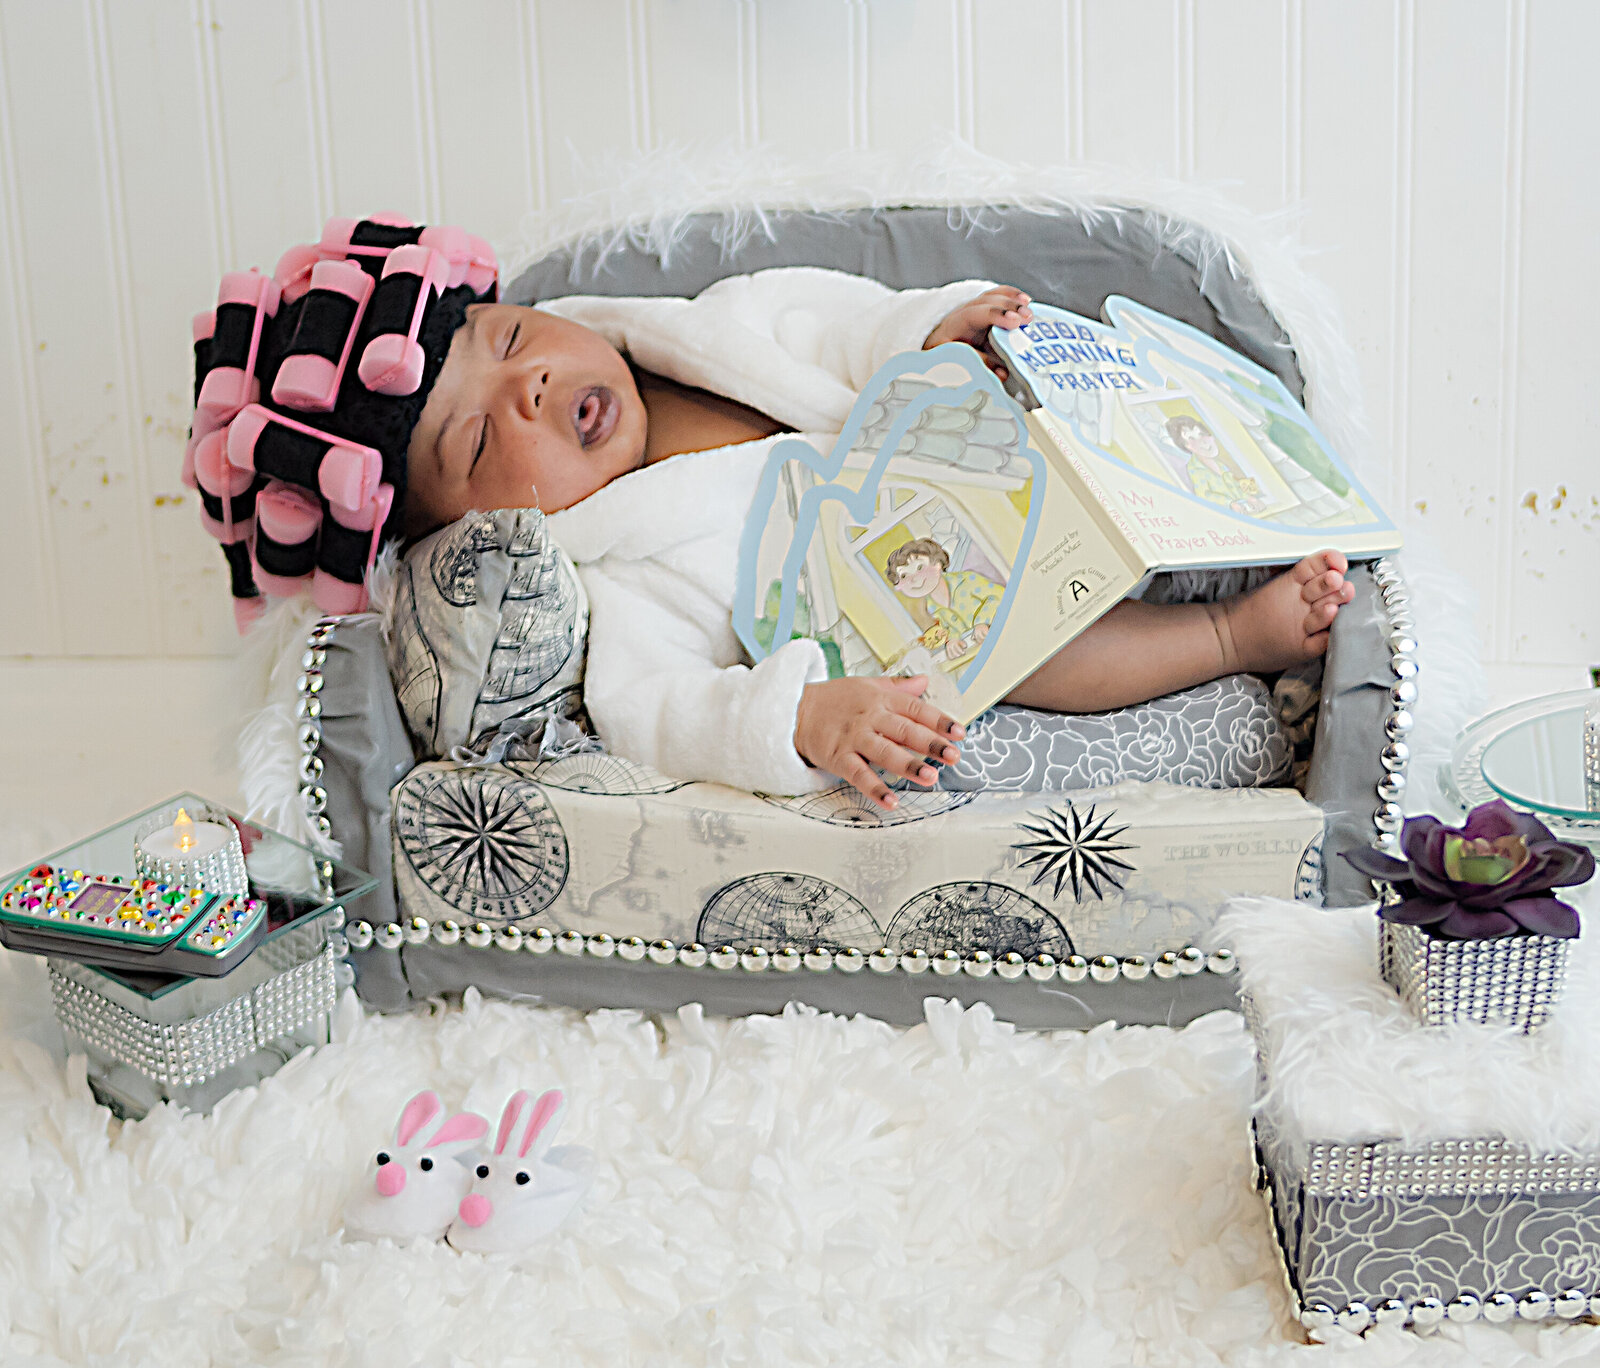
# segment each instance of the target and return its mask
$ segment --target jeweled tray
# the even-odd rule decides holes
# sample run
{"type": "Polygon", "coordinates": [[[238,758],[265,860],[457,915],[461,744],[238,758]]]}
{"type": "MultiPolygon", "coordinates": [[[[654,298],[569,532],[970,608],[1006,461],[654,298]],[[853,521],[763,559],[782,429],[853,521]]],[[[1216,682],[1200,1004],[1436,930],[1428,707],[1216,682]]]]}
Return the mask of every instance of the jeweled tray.
{"type": "Polygon", "coordinates": [[[225,974],[250,952],[265,926],[266,901],[257,897],[230,898],[198,888],[173,887],[155,880],[94,873],[44,863],[0,890],[0,943],[10,949],[79,960],[87,963],[206,976],[225,974]]]}
{"type": "Polygon", "coordinates": [[[346,907],[376,886],[373,877],[192,794],[181,794],[0,879],[0,902],[38,898],[37,907],[0,906],[0,940],[7,948],[82,962],[117,979],[140,994],[152,998],[193,977],[217,977],[233,971],[259,945],[338,907],[346,907]],[[247,898],[230,899],[196,890],[155,890],[144,881],[114,872],[134,868],[134,835],[145,818],[184,803],[228,816],[240,830],[250,888],[247,898]],[[51,918],[46,903],[51,900],[82,915],[51,918]],[[140,916],[121,917],[137,901],[140,916]],[[32,892],[19,899],[12,895],[33,885],[32,892]],[[56,882],[41,887],[47,870],[56,882]]]}

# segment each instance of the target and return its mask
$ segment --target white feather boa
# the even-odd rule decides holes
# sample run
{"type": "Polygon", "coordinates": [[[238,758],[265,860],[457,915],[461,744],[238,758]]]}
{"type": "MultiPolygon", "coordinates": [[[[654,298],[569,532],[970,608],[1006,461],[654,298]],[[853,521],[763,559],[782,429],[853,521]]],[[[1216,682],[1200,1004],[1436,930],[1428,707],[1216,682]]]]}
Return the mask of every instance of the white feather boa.
{"type": "MultiPolygon", "coordinates": [[[[753,236],[773,236],[773,212],[793,208],[823,213],[911,204],[948,206],[952,228],[971,233],[987,231],[990,206],[1006,205],[1053,213],[1068,212],[1108,229],[1134,219],[1168,247],[1197,257],[1202,272],[1221,270],[1244,276],[1293,340],[1306,385],[1307,408],[1357,474],[1382,499],[1388,491],[1389,475],[1368,434],[1358,362],[1342,331],[1334,295],[1305,267],[1310,253],[1296,240],[1292,215],[1257,215],[1207,187],[1095,166],[1036,167],[999,161],[947,140],[912,159],[853,152],[808,165],[787,164],[767,152],[723,147],[692,153],[673,148],[596,169],[590,189],[527,221],[515,241],[498,243],[508,282],[529,262],[566,247],[589,267],[626,244],[642,247],[669,265],[695,214],[721,214],[718,238],[730,252],[753,236]]],[[[1438,775],[1456,732],[1482,708],[1486,693],[1473,623],[1471,595],[1460,577],[1448,571],[1419,526],[1407,521],[1402,568],[1411,586],[1422,670],[1408,807],[1419,812],[1438,805],[1438,775]]],[[[315,836],[300,812],[292,690],[304,633],[270,657],[273,698],[241,734],[241,766],[253,812],[266,819],[281,813],[294,832],[315,836]]],[[[280,631],[281,614],[270,614],[258,633],[280,631]]]]}

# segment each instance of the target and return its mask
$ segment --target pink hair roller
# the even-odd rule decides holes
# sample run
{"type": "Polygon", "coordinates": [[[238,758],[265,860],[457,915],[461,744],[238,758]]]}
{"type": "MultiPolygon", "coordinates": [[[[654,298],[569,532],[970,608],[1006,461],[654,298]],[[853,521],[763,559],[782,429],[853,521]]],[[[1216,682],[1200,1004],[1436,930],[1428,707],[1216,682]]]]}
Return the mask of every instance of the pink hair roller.
{"type": "Polygon", "coordinates": [[[225,546],[243,540],[252,533],[257,500],[252,495],[257,480],[253,471],[237,469],[228,462],[226,452],[226,430],[219,429],[207,434],[194,445],[193,472],[202,503],[201,520],[206,530],[225,546]]]}
{"type": "Polygon", "coordinates": [[[415,244],[422,231],[417,225],[396,214],[377,214],[364,219],[333,217],[326,222],[317,250],[324,260],[353,259],[376,278],[389,254],[398,247],[415,244]]]}
{"type": "Polygon", "coordinates": [[[282,296],[277,281],[254,270],[224,275],[215,312],[210,351],[211,366],[202,382],[196,406],[217,422],[226,421],[259,396],[259,384],[254,372],[265,320],[275,315],[282,296]]]}
{"type": "Polygon", "coordinates": [[[272,276],[281,288],[283,304],[293,303],[303,295],[310,286],[310,275],[316,264],[324,258],[315,244],[302,244],[289,248],[279,260],[272,276]]]}
{"type": "Polygon", "coordinates": [[[494,251],[486,240],[476,235],[467,234],[473,255],[464,280],[476,294],[482,294],[497,285],[498,265],[494,251]]]}
{"type": "Polygon", "coordinates": [[[364,575],[375,561],[383,526],[392,508],[394,488],[386,483],[380,486],[372,501],[362,509],[350,509],[330,504],[327,511],[330,516],[323,524],[311,594],[324,614],[343,615],[362,611],[368,606],[364,575]]]}
{"type": "Polygon", "coordinates": [[[227,431],[228,462],[309,490],[319,490],[329,503],[351,508],[362,508],[373,498],[382,479],[382,457],[375,449],[337,438],[252,403],[235,418],[227,431]]]}
{"type": "Polygon", "coordinates": [[[365,347],[358,368],[358,376],[370,391],[397,396],[413,394],[419,387],[426,364],[425,353],[416,339],[431,295],[444,291],[451,270],[448,260],[436,250],[418,245],[397,248],[389,255],[369,311],[369,328],[376,334],[365,347]]]}
{"type": "Polygon", "coordinates": [[[319,504],[310,494],[280,482],[271,482],[257,498],[256,530],[252,550],[256,583],[266,592],[281,596],[296,594],[311,582],[316,552],[316,536],[323,517],[319,504]]]}
{"type": "Polygon", "coordinates": [[[312,268],[309,279],[310,288],[286,356],[279,369],[271,392],[276,403],[304,410],[332,411],[363,314],[374,287],[372,278],[356,264],[348,261],[320,261],[312,268]]]}

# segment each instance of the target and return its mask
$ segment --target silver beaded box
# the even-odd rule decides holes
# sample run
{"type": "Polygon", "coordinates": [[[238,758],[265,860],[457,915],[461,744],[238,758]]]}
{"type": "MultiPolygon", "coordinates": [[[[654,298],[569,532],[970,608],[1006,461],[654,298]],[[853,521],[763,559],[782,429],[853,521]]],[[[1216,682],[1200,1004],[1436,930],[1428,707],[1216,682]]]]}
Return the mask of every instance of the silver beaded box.
{"type": "Polygon", "coordinates": [[[1419,927],[1380,922],[1379,959],[1381,973],[1420,1020],[1431,1027],[1458,1021],[1509,1021],[1529,1033],[1543,1025],[1562,990],[1571,940],[1547,936],[1521,935],[1478,940],[1447,940],[1431,936],[1419,927]]]}
{"type": "Polygon", "coordinates": [[[137,1118],[165,1100],[193,1110],[206,1111],[228,1092],[268,1076],[305,1046],[327,1043],[337,994],[339,961],[331,933],[342,915],[336,911],[266,942],[235,971],[219,978],[181,979],[165,991],[142,992],[132,980],[72,961],[50,957],[47,971],[55,1009],[71,1051],[86,1054],[90,1084],[97,1097],[125,1117],[137,1118]]]}
{"type": "MultiPolygon", "coordinates": [[[[1600,1153],[1538,1153],[1525,1146],[1486,1136],[1443,1140],[1408,1148],[1395,1139],[1355,1143],[1316,1140],[1296,1150],[1281,1134],[1270,1105],[1260,1107],[1252,1123],[1256,1186],[1264,1195],[1291,1294],[1302,1324],[1313,1331],[1336,1326],[1358,1332],[1380,1323],[1426,1330],[1444,1321],[1568,1318],[1600,1314],[1600,1153]]],[[[1266,1098],[1273,1067],[1254,1002],[1241,995],[1258,1053],[1258,1095],[1266,1098]]]]}

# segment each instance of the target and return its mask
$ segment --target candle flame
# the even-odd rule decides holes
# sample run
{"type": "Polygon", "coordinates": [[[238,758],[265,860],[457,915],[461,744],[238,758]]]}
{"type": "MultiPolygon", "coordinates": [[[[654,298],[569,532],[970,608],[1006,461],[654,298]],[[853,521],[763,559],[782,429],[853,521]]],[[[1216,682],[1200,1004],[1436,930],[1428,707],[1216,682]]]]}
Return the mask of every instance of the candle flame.
{"type": "Polygon", "coordinates": [[[196,841],[193,835],[193,821],[189,816],[184,808],[180,807],[179,811],[173,825],[176,841],[176,847],[181,852],[186,852],[195,847],[196,841]]]}

